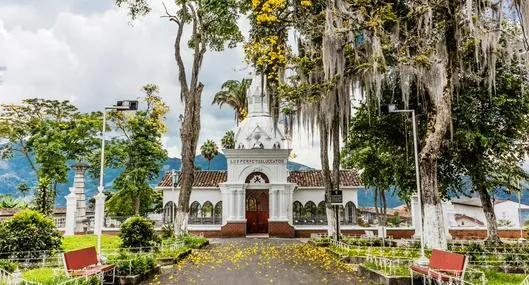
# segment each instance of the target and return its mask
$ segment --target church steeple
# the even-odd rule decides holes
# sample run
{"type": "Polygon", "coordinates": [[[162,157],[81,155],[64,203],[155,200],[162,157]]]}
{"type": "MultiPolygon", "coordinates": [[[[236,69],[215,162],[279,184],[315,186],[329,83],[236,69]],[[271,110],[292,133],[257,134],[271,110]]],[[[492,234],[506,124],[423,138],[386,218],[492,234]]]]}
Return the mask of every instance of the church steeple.
{"type": "Polygon", "coordinates": [[[248,90],[248,117],[255,117],[270,116],[269,109],[269,97],[266,91],[266,77],[256,74],[253,78],[250,86],[248,90]]]}

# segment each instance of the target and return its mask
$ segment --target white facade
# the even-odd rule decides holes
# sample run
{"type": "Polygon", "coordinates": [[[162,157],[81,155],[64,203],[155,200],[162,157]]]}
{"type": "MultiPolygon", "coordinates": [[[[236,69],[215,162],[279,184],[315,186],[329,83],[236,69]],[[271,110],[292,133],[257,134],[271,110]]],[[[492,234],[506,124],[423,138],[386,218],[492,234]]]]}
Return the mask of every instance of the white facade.
{"type": "MultiPolygon", "coordinates": [[[[291,150],[286,148],[285,136],[273,121],[269,113],[268,96],[262,89],[262,79],[255,76],[249,89],[248,108],[248,117],[241,122],[235,131],[235,149],[227,149],[223,150],[227,160],[227,171],[196,171],[195,182],[190,198],[191,204],[189,230],[242,231],[249,233],[279,233],[291,228],[292,234],[297,222],[319,224],[316,218],[318,211],[317,207],[324,199],[324,189],[321,184],[321,171],[288,171],[287,164],[291,150]],[[299,185],[291,181],[296,179],[308,185],[299,185]],[[303,220],[299,217],[303,214],[303,220]]],[[[163,191],[163,200],[166,220],[171,220],[178,201],[179,191],[179,182],[166,176],[157,188],[163,191]]],[[[343,202],[356,211],[357,201],[357,189],[361,185],[351,185],[346,178],[343,189],[343,202]]],[[[350,170],[349,176],[345,172],[344,177],[351,177],[355,172],[350,170]]],[[[359,179],[349,179],[357,184],[359,179]]]]}
{"type": "MultiPolygon", "coordinates": [[[[508,223],[511,228],[520,228],[520,220],[522,224],[528,215],[523,213],[529,213],[529,206],[522,204],[520,205],[516,202],[509,200],[497,200],[494,204],[494,210],[496,218],[500,225],[503,223],[508,223]],[[522,217],[520,216],[520,212],[522,213],[522,217]]],[[[454,208],[453,216],[457,215],[469,217],[478,221],[486,225],[486,219],[479,198],[475,197],[471,198],[452,199],[452,204],[454,208]]],[[[458,221],[457,226],[472,227],[472,226],[477,227],[481,225],[470,219],[464,219],[460,218],[458,221]]]]}

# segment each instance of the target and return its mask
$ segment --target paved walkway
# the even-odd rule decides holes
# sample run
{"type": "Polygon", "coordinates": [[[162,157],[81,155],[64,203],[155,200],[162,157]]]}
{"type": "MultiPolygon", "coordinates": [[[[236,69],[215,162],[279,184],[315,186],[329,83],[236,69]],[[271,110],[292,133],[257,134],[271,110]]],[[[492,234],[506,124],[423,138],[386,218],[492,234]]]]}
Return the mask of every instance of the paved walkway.
{"type": "Polygon", "coordinates": [[[145,284],[199,284],[230,285],[277,284],[281,285],[304,284],[369,284],[347,266],[336,261],[321,248],[314,247],[291,239],[224,239],[213,241],[208,248],[196,251],[173,268],[145,284]]]}

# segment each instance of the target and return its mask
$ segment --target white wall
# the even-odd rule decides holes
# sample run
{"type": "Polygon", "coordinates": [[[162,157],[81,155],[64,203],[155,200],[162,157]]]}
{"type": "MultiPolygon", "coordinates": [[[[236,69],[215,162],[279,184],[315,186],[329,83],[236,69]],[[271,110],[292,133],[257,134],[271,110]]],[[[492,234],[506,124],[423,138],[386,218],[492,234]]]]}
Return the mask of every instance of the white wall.
{"type": "MultiPolygon", "coordinates": [[[[465,205],[453,203],[453,204],[455,210],[454,214],[462,214],[471,217],[480,221],[484,223],[486,223],[486,219],[482,208],[480,207],[465,205]]],[[[466,222],[465,225],[466,227],[466,222]]]]}
{"type": "MultiPolygon", "coordinates": [[[[502,220],[508,220],[512,222],[513,227],[520,227],[519,206],[517,202],[511,201],[505,201],[495,205],[495,212],[497,220],[497,221],[502,220]]],[[[528,210],[529,206],[521,204],[521,209],[524,210],[528,210]]]]}

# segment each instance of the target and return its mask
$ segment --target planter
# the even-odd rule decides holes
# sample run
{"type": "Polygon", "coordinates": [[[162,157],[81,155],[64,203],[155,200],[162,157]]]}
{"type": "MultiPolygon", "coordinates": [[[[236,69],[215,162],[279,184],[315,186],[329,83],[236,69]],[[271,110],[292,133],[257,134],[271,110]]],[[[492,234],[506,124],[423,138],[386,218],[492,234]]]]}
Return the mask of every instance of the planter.
{"type": "Polygon", "coordinates": [[[336,252],[331,250],[330,248],[326,248],[326,251],[334,257],[341,261],[341,262],[348,263],[349,263],[349,256],[342,254],[336,252]]]}
{"type": "Polygon", "coordinates": [[[366,261],[366,257],[358,256],[350,256],[349,259],[349,263],[356,264],[361,264],[365,262],[366,261]]]}
{"type": "Polygon", "coordinates": [[[187,249],[187,250],[183,252],[179,255],[177,257],[173,257],[157,258],[157,264],[160,266],[172,265],[175,264],[189,255],[192,251],[191,249],[187,249]]]}
{"type": "MultiPolygon", "coordinates": [[[[364,276],[375,284],[394,285],[410,285],[412,280],[410,276],[387,276],[380,272],[368,268],[363,265],[359,265],[359,272],[364,276]]],[[[418,285],[422,284],[422,278],[415,278],[413,283],[418,285]]]]}
{"type": "Polygon", "coordinates": [[[143,281],[149,279],[155,275],[160,273],[160,266],[155,267],[141,274],[136,275],[132,276],[116,276],[116,284],[125,285],[135,285],[139,284],[143,281]]]}

